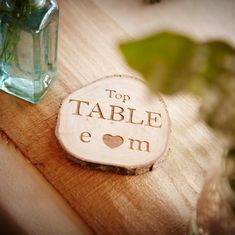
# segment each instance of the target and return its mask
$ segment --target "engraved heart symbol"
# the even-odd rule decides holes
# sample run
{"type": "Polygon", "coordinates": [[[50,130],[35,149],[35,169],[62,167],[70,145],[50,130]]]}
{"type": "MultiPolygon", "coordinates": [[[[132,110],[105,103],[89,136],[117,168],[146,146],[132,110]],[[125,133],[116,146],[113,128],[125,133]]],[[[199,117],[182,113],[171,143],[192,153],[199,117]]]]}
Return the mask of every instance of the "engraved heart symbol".
{"type": "Polygon", "coordinates": [[[113,149],[114,148],[116,148],[123,144],[124,141],[122,137],[120,136],[113,136],[109,134],[105,134],[103,137],[103,142],[109,147],[113,149]]]}

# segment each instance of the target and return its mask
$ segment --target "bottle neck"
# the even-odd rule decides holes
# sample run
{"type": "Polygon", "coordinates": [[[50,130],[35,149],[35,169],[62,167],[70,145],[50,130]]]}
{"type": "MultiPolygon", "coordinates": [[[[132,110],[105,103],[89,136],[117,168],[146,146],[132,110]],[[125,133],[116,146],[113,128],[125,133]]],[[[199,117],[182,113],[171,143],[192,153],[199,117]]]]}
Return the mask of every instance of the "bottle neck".
{"type": "Polygon", "coordinates": [[[41,8],[43,5],[44,7],[44,5],[46,1],[47,0],[29,0],[29,3],[31,7],[36,8],[41,8]]]}

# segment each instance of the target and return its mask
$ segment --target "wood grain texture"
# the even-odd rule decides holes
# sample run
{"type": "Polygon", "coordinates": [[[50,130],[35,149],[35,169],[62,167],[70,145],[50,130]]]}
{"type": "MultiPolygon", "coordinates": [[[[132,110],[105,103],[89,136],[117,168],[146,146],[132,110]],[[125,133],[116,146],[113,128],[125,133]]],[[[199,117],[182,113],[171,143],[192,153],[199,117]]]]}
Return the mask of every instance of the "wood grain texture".
{"type": "Polygon", "coordinates": [[[90,0],[63,0],[59,1],[60,13],[59,60],[59,75],[57,80],[42,103],[35,106],[4,93],[0,91],[0,126],[17,145],[29,160],[69,203],[96,234],[140,234],[183,235],[188,221],[194,208],[206,174],[210,165],[218,160],[222,151],[221,144],[201,122],[196,118],[198,103],[189,97],[181,96],[166,100],[170,117],[172,122],[172,131],[170,139],[170,150],[167,155],[167,160],[156,169],[150,173],[139,176],[123,176],[114,174],[83,169],[66,158],[66,154],[59,145],[54,134],[58,109],[63,98],[80,87],[106,75],[115,74],[131,73],[120,58],[116,43],[123,38],[129,38],[129,34],[123,31],[114,21],[90,0]]]}
{"type": "Polygon", "coordinates": [[[92,234],[87,228],[77,215],[67,204],[59,194],[52,188],[32,165],[28,162],[10,139],[0,130],[0,195],[0,234],[14,234],[51,235],[76,235],[81,234],[88,235],[92,234]]]}

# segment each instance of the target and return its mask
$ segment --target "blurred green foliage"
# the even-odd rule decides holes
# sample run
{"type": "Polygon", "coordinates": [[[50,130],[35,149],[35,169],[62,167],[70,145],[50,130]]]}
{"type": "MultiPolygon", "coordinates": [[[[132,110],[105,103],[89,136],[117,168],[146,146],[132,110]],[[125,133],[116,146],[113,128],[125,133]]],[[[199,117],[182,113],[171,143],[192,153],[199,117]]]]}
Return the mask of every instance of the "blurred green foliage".
{"type": "Polygon", "coordinates": [[[119,46],[128,64],[142,75],[153,92],[161,92],[170,95],[179,92],[190,92],[198,96],[202,97],[201,114],[205,121],[213,128],[220,131],[231,140],[231,148],[235,148],[235,55],[235,49],[226,42],[215,40],[216,41],[198,42],[189,37],[179,34],[171,32],[162,32],[143,39],[124,42],[119,46]]]}

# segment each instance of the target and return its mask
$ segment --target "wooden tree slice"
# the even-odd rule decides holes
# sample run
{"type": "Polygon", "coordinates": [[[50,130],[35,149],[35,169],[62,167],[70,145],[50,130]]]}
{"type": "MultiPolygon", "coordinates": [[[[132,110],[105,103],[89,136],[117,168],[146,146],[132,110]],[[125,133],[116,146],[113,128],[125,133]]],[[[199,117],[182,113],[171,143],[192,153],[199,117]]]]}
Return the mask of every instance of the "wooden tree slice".
{"type": "Polygon", "coordinates": [[[113,75],[101,79],[72,93],[64,100],[60,109],[56,131],[56,135],[63,148],[69,153],[69,157],[87,168],[106,170],[124,174],[139,174],[151,170],[154,164],[165,151],[168,141],[170,126],[169,118],[165,103],[161,97],[150,94],[144,82],[136,78],[125,75],[113,75]]]}

